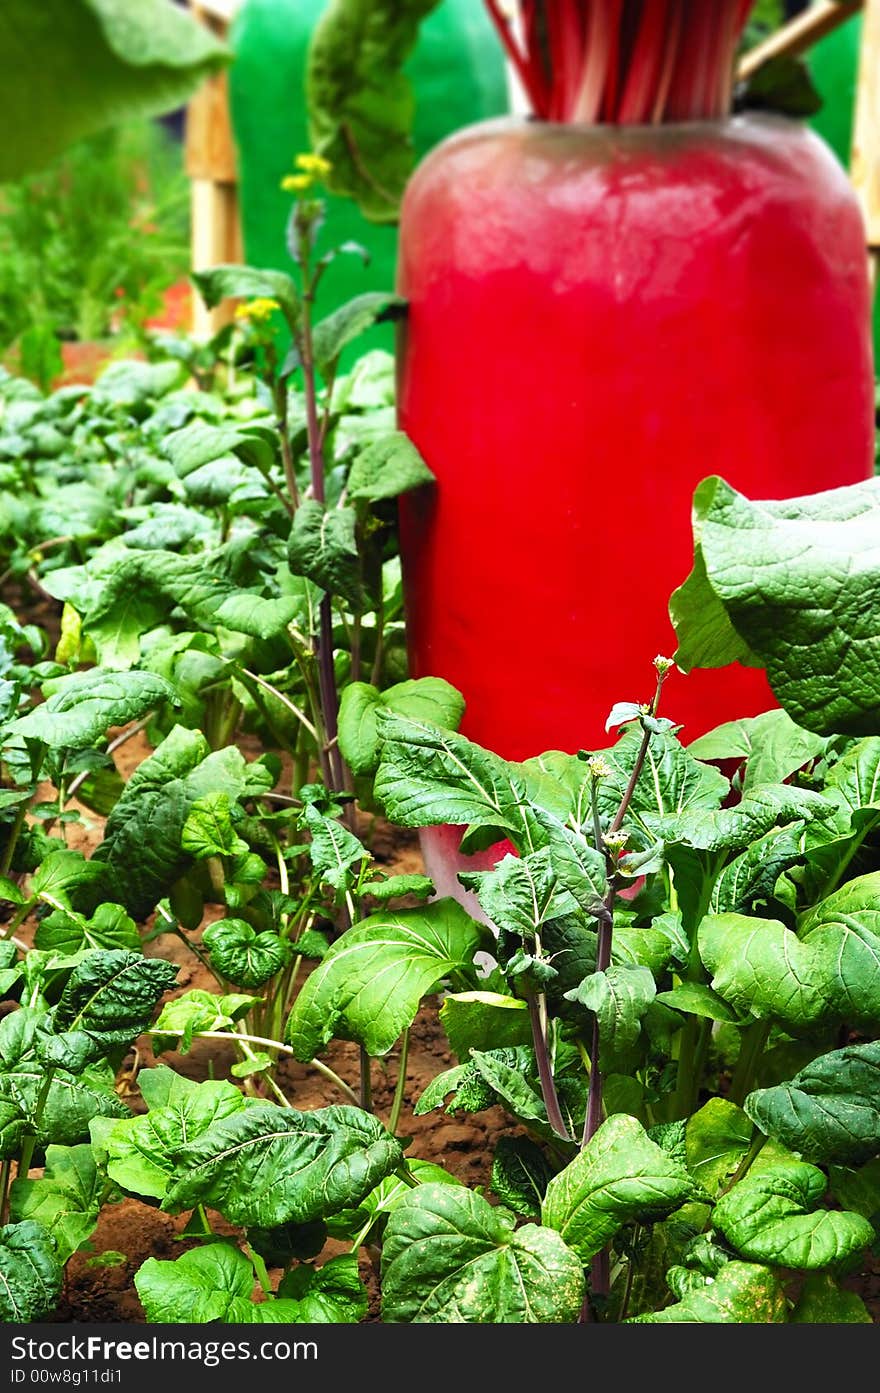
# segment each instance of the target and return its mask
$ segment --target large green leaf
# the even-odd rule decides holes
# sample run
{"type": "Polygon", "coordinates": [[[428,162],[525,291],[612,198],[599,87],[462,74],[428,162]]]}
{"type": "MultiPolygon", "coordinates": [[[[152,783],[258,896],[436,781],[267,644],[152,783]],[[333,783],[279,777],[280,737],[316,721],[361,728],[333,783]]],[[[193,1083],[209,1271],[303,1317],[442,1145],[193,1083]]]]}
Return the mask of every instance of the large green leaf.
{"type": "Polygon", "coordinates": [[[440,0],[334,0],[324,12],[311,44],[307,84],[313,148],[332,163],[328,184],[334,192],[354,196],[367,216],[377,221],[396,221],[400,198],[415,159],[410,134],[414,110],[413,95],[401,69],[417,37],[419,23],[440,0]]]}
{"type": "Polygon", "coordinates": [[[395,1323],[568,1323],[576,1321],[585,1294],[581,1262],[553,1230],[530,1224],[515,1230],[515,1217],[503,1208],[494,1208],[476,1192],[456,1186],[429,1184],[413,1189],[392,1214],[386,1230],[383,1252],[383,1319],[395,1323]]]}
{"type": "Polygon", "coordinates": [[[458,691],[442,678],[428,677],[403,681],[381,691],[371,684],[360,682],[349,683],[343,691],[340,703],[338,736],[340,748],[351,769],[357,774],[373,774],[378,766],[381,746],[379,713],[385,710],[451,730],[456,731],[464,710],[464,699],[458,691]]]}
{"type": "Polygon", "coordinates": [[[297,1269],[295,1282],[285,1281],[278,1297],[268,1297],[258,1303],[253,1300],[255,1277],[253,1266],[243,1254],[227,1243],[217,1243],[185,1253],[172,1262],[149,1258],[135,1275],[135,1284],[149,1323],[285,1324],[320,1323],[340,1323],[356,1321],[366,1312],[366,1294],[358,1278],[356,1259],[349,1255],[334,1258],[317,1270],[307,1266],[297,1269]]]}
{"type": "Polygon", "coordinates": [[[121,949],[133,952],[140,950],[140,936],[134,923],[119,904],[105,903],[98,906],[90,919],[71,910],[58,909],[39,922],[35,937],[35,946],[40,949],[70,956],[84,949],[121,949]]]}
{"type": "Polygon", "coordinates": [[[313,356],[319,371],[326,377],[331,376],[340,355],[346,346],[375,324],[389,318],[398,318],[405,308],[405,301],[396,295],[385,292],[372,291],[364,293],[344,303],[314,326],[313,335],[313,356]]]}
{"type": "Polygon", "coordinates": [[[880,1153],[880,1041],[862,1045],[854,1045],[823,1055],[798,1073],[790,1082],[753,1092],[745,1100],[744,1109],[761,1130],[810,1161],[853,1165],[870,1159],[880,1153]]]}
{"type": "Polygon", "coordinates": [[[164,1199],[174,1167],[173,1155],[180,1149],[208,1131],[214,1123],[244,1108],[244,1097],[233,1084],[223,1081],[207,1081],[199,1084],[166,1070],[144,1072],[171,1074],[171,1084],[161,1106],[151,1106],[147,1114],[118,1121],[104,1132],[102,1139],[107,1156],[107,1172],[123,1188],[136,1194],[164,1199]]]}
{"type": "MultiPolygon", "coordinates": [[[[397,431],[373,440],[356,455],[348,476],[348,491],[351,498],[375,501],[394,498],[412,489],[433,481],[434,477],[417,449],[403,432],[397,431]]],[[[443,679],[421,679],[438,682],[443,679]]]]}
{"type": "Polygon", "coordinates": [[[784,1291],[774,1273],[767,1267],[733,1261],[723,1266],[717,1275],[702,1286],[690,1290],[681,1301],[662,1310],[634,1318],[633,1323],[727,1323],[734,1324],[757,1323],[786,1323],[788,1309],[784,1291]]]}
{"type": "Polygon", "coordinates": [[[542,1222],[558,1231],[585,1264],[629,1221],[651,1222],[672,1213],[694,1193],[694,1182],[683,1166],[649,1138],[637,1119],[618,1113],[603,1123],[586,1147],[548,1186],[542,1210],[542,1222]]]}
{"type": "Polygon", "coordinates": [[[739,1011],[778,1022],[795,1030],[843,1020],[869,1024],[880,1024],[880,912],[875,908],[880,881],[879,873],[853,879],[804,918],[798,935],[778,921],[736,914],[707,915],[699,929],[699,950],[705,966],[713,973],[712,988],[739,1011]]]}
{"type": "Polygon", "coordinates": [[[49,1145],[47,1149],[44,1175],[38,1179],[20,1178],[15,1180],[10,1189],[10,1217],[13,1222],[33,1220],[51,1234],[59,1260],[62,1264],[88,1240],[96,1225],[107,1183],[99,1173],[90,1144],[67,1147],[49,1145]]]}
{"type": "Polygon", "coordinates": [[[745,1258],[778,1266],[804,1270],[824,1269],[844,1263],[873,1241],[874,1231],[869,1223],[858,1214],[816,1208],[828,1185],[822,1170],[804,1163],[794,1163],[778,1169],[769,1169],[755,1176],[748,1175],[718,1200],[713,1211],[712,1223],[734,1249],[745,1258]]]}
{"type": "Polygon", "coordinates": [[[120,726],[144,716],[150,710],[169,702],[177,704],[176,693],[170,683],[153,673],[138,671],[123,674],[97,668],[86,671],[77,672],[56,681],[46,701],[11,724],[12,732],[28,739],[38,739],[53,747],[74,750],[85,749],[104,737],[111,726],[120,726]]]}
{"type": "Polygon", "coordinates": [[[42,1225],[30,1219],[0,1227],[0,1321],[5,1323],[28,1324],[45,1320],[53,1314],[63,1284],[63,1269],[56,1253],[53,1238],[42,1225]]]}
{"type": "Polygon", "coordinates": [[[156,114],[182,105],[197,85],[230,56],[211,32],[166,0],[139,0],[134,6],[122,0],[43,0],[36,5],[27,0],[6,0],[0,19],[0,51],[4,76],[4,97],[8,119],[0,164],[0,181],[9,181],[45,164],[68,144],[123,119],[156,114]]]}
{"type": "Polygon", "coordinates": [[[203,1136],[175,1152],[175,1178],[168,1190],[164,1206],[175,1213],[202,1203],[217,1209],[232,1223],[270,1228],[292,1221],[303,1223],[355,1204],[401,1163],[403,1149],[374,1116],[352,1107],[336,1106],[305,1113],[260,1103],[217,1122],[203,1136]]]}
{"type": "Polygon", "coordinates": [[[532,1038],[527,1003],[523,999],[486,991],[445,994],[439,1016],[453,1052],[460,1061],[467,1061],[471,1049],[484,1050],[495,1048],[529,1044],[532,1038]]]}
{"type": "Polygon", "coordinates": [[[286,1033],[298,1059],[310,1060],[333,1036],[360,1041],[371,1055],[386,1054],[417,1013],[421,999],[447,975],[469,967],[484,932],[454,900],[441,900],[419,909],[377,913],[343,935],[332,946],[304,984],[289,1016],[286,1033]]]}
{"type": "Polygon", "coordinates": [[[357,869],[370,855],[359,839],[336,819],[324,815],[313,805],[309,805],[303,810],[302,821],[310,833],[309,856],[313,868],[323,881],[339,891],[347,890],[356,875],[357,869]]]}
{"type": "Polygon", "coordinates": [[[670,845],[679,844],[696,850],[716,852],[738,850],[747,846],[779,825],[832,817],[835,809],[822,795],[787,785],[762,785],[754,787],[736,804],[726,808],[688,810],[677,816],[649,817],[647,821],[653,833],[670,845]]]}
{"type": "Polygon", "coordinates": [[[855,1292],[843,1290],[829,1273],[812,1273],[805,1279],[791,1317],[791,1323],[814,1323],[821,1324],[844,1323],[873,1323],[871,1315],[862,1299],[855,1292]]]}
{"type": "Polygon", "coordinates": [[[519,936],[525,943],[532,943],[547,918],[551,917],[557,888],[549,848],[541,848],[522,857],[506,854],[491,871],[463,873],[462,882],[467,888],[476,892],[481,908],[495,927],[507,935],[519,936]]]}
{"type": "Polygon", "coordinates": [[[823,752],[827,743],[824,738],[797,725],[784,710],[772,710],[756,716],[725,723],[692,742],[689,747],[690,753],[700,760],[740,759],[747,761],[742,790],[747,791],[756,785],[781,783],[797,770],[823,752]]]}
{"type": "Polygon", "coordinates": [[[355,531],[356,518],[352,508],[328,508],[315,499],[305,499],[297,510],[288,539],[288,563],[294,575],[303,576],[328,593],[340,597],[358,608],[362,598],[361,565],[355,531]]]}
{"type": "MultiPolygon", "coordinates": [[[[88,1139],[90,1121],[97,1116],[114,1117],[129,1116],[129,1110],[115,1094],[113,1072],[108,1066],[92,1066],[75,1075],[62,1067],[54,1069],[43,1103],[39,1124],[32,1124],[40,1146],[51,1144],[74,1145],[88,1139]]],[[[51,1018],[43,1012],[22,1008],[5,1017],[0,1025],[0,1100],[14,1106],[22,1116],[32,1120],[46,1081],[46,1066],[37,1055],[37,1045],[51,1018]]]]}
{"type": "Polygon", "coordinates": [[[726,1099],[712,1098],[688,1119],[685,1136],[687,1162],[688,1168],[703,1190],[713,1197],[725,1186],[747,1154],[754,1131],[753,1124],[741,1109],[726,1099]]]}
{"type": "Polygon", "coordinates": [[[645,966],[611,965],[606,970],[590,974],[573,990],[565,993],[566,1000],[574,1002],[594,1012],[598,1020],[602,1054],[624,1052],[636,1044],[641,1033],[641,1022],[657,991],[651,971],[645,966]]]}
{"type": "Polygon", "coordinates": [[[205,929],[202,941],[209,951],[212,965],[219,974],[237,986],[256,987],[271,979],[289,960],[291,953],[290,945],[271,930],[258,932],[245,920],[230,918],[217,921],[205,929]]]}
{"type": "Polygon", "coordinates": [[[58,1031],[83,1031],[106,1048],[115,1045],[128,1045],[149,1025],[154,1009],[163,993],[174,985],[178,972],[177,966],[159,959],[146,959],[142,955],[122,950],[90,952],[71,973],[55,1012],[54,1023],[58,1031]]]}
{"type": "MultiPolygon", "coordinates": [[[[784,502],[751,502],[719,479],[704,482],[695,501],[702,558],[710,591],[720,603],[716,651],[711,641],[701,643],[700,664],[717,665],[730,661],[729,624],[765,667],[776,697],[796,723],[819,734],[872,734],[880,730],[880,604],[880,559],[876,543],[877,516],[880,505],[880,481],[875,480],[784,502]]],[[[678,618],[680,658],[689,646],[690,615],[678,618]]]]}

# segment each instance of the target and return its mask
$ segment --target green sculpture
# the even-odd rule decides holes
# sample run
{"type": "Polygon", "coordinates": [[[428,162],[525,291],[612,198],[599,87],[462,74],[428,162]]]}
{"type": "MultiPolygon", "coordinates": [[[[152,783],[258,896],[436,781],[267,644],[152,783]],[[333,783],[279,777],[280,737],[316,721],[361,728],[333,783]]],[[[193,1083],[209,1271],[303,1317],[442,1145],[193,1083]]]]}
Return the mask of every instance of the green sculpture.
{"type": "MultiPolygon", "coordinates": [[[[292,172],[294,155],[310,148],[304,86],[308,46],[313,29],[325,7],[325,0],[246,0],[233,27],[232,42],[236,56],[230,73],[231,105],[239,158],[241,201],[246,259],[253,265],[288,268],[284,230],[292,199],[279,188],[284,175],[292,172]]],[[[482,5],[472,0],[445,0],[423,25],[417,47],[406,69],[416,98],[415,147],[420,156],[453,130],[507,109],[506,75],[499,47],[482,5]]],[[[371,263],[365,268],[357,257],[340,257],[321,287],[319,308],[324,314],[359,292],[394,288],[397,243],[396,227],[367,223],[352,200],[330,197],[322,242],[327,247],[353,240],[368,248],[371,263]]],[[[391,330],[386,327],[374,331],[358,347],[391,346],[391,330]]]]}

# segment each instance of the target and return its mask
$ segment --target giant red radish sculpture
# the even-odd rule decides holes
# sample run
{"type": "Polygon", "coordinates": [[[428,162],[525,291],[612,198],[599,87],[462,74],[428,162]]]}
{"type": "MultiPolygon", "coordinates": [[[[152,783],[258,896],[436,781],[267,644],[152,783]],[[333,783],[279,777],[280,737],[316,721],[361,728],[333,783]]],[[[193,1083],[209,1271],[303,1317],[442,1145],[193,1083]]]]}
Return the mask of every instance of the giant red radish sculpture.
{"type": "MultiPolygon", "coordinates": [[[[787,497],[854,482],[869,475],[873,458],[873,386],[866,259],[860,213],[847,179],[822,140],[790,119],[764,115],[729,115],[734,52],[750,0],[521,0],[517,38],[495,3],[488,3],[533,107],[532,117],[495,120],[462,130],[427,157],[410,183],[402,211],[399,286],[410,305],[400,364],[400,420],[436,475],[437,486],[401,501],[401,521],[412,673],[442,675],[463,691],[467,701],[463,733],[510,758],[605,744],[604,721],[613,700],[645,700],[655,654],[675,651],[667,600],[692,566],[690,501],[698,480],[716,472],[753,498],[787,497]]],[[[683,738],[774,704],[762,670],[735,667],[670,679],[663,712],[684,724],[683,738]]]]}

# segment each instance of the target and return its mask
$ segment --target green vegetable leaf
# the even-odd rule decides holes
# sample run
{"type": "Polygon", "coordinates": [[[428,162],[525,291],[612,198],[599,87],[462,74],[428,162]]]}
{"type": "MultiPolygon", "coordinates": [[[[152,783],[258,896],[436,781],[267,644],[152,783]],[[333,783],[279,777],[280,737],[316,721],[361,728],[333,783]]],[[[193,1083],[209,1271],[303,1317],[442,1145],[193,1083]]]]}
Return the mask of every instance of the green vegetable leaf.
{"type": "Polygon", "coordinates": [[[59,1262],[63,1264],[87,1241],[95,1228],[106,1188],[106,1183],[98,1170],[90,1144],[67,1147],[49,1145],[47,1149],[44,1175],[39,1179],[20,1178],[15,1180],[10,1189],[10,1219],[15,1222],[33,1220],[49,1233],[54,1241],[59,1262]]]}
{"type": "Polygon", "coordinates": [[[240,856],[248,853],[249,847],[236,833],[232,822],[230,797],[225,791],[219,791],[194,800],[181,833],[181,846],[197,860],[205,859],[210,856],[240,856]]]}
{"type": "Polygon", "coordinates": [[[331,162],[328,185],[333,192],[355,197],[366,217],[382,222],[397,220],[399,200],[415,159],[410,135],[414,108],[411,88],[401,69],[416,40],[420,21],[435,8],[439,0],[355,0],[333,0],[323,15],[312,39],[307,76],[307,99],[313,148],[331,162]]]}
{"type": "Polygon", "coordinates": [[[313,354],[316,365],[325,379],[331,373],[344,348],[375,324],[385,320],[400,317],[405,308],[405,301],[396,295],[384,292],[367,292],[346,302],[315,325],[313,333],[313,354]]]}
{"type": "Polygon", "coordinates": [[[149,1258],[134,1277],[136,1288],[149,1323],[284,1324],[357,1320],[353,1312],[361,1308],[353,1284],[348,1256],[332,1260],[316,1272],[306,1269],[311,1279],[299,1280],[303,1290],[301,1300],[286,1295],[254,1302],[255,1273],[250,1261],[231,1244],[219,1242],[187,1252],[172,1262],[149,1258]]]}
{"type": "Polygon", "coordinates": [[[688,1292],[681,1301],[656,1312],[633,1318],[633,1323],[708,1323],[713,1324],[786,1323],[788,1309],[784,1291],[774,1273],[766,1267],[733,1261],[724,1265],[715,1277],[688,1292]]]}
{"type": "Polygon", "coordinates": [[[419,874],[403,874],[365,881],[362,887],[363,893],[368,894],[374,899],[383,904],[392,899],[407,896],[413,896],[423,901],[431,898],[435,892],[435,887],[429,877],[419,874]]]}
{"type": "Polygon", "coordinates": [[[222,264],[203,271],[193,272],[191,278],[201,294],[208,308],[214,308],[227,298],[267,298],[276,300],[292,329],[298,324],[301,310],[298,293],[293,278],[285,272],[273,269],[262,269],[236,264],[222,264]]]}
{"type": "Polygon", "coordinates": [[[85,749],[104,737],[111,726],[120,726],[143,716],[153,708],[166,703],[179,704],[172,685],[153,673],[138,671],[121,673],[95,668],[71,674],[54,682],[52,693],[45,702],[11,724],[10,731],[27,739],[36,739],[56,748],[65,748],[73,751],[85,749]]]}
{"type": "Polygon", "coordinates": [[[593,1011],[598,1019],[602,1052],[622,1053],[637,1043],[641,1032],[641,1022],[656,993],[654,978],[648,968],[643,966],[613,966],[587,976],[578,987],[565,993],[565,998],[593,1011]]]}
{"type": "MultiPolygon", "coordinates": [[[[876,581],[876,518],[880,503],[880,483],[874,479],[848,487],[781,502],[750,502],[721,479],[701,484],[699,537],[708,583],[734,629],[765,667],[776,698],[798,724],[821,735],[834,733],[873,734],[880,724],[880,659],[877,655],[877,607],[864,599],[876,581]]],[[[717,655],[710,644],[703,644],[700,661],[706,665],[729,661],[726,645],[720,641],[717,655]]],[[[683,647],[689,646],[688,619],[679,617],[679,640],[683,647]]]]}
{"type": "Polygon", "coordinates": [[[354,873],[364,860],[368,859],[369,853],[357,837],[334,818],[325,816],[314,805],[308,804],[304,810],[301,820],[310,833],[309,855],[313,868],[323,881],[339,891],[347,889],[354,873]]]}
{"type": "Polygon", "coordinates": [[[684,1167],[648,1138],[642,1126],[633,1118],[617,1113],[602,1124],[586,1147],[548,1186],[542,1210],[542,1221],[557,1230],[584,1263],[604,1247],[624,1225],[634,1219],[647,1223],[667,1216],[694,1194],[694,1182],[684,1167]]]}
{"type": "Polygon", "coordinates": [[[270,979],[286,965],[291,955],[290,945],[271,930],[257,932],[247,921],[230,918],[217,921],[205,929],[202,941],[209,950],[212,964],[219,974],[239,987],[257,987],[270,979]]]}
{"type": "Polygon", "coordinates": [[[105,1130],[102,1139],[107,1158],[107,1171],[111,1178],[124,1189],[138,1195],[164,1199],[174,1167],[173,1157],[176,1152],[208,1131],[214,1123],[239,1111],[245,1106],[243,1095],[233,1084],[222,1081],[207,1081],[199,1084],[164,1069],[146,1072],[171,1076],[167,1094],[157,1107],[152,1101],[148,1114],[121,1120],[105,1130]]]}
{"type": "Polygon", "coordinates": [[[132,952],[139,952],[141,945],[139,933],[134,923],[121,906],[106,902],[97,908],[90,919],[71,910],[58,909],[39,922],[35,937],[35,945],[38,949],[55,952],[63,956],[71,956],[84,949],[96,949],[105,950],[120,949],[132,952]]]}
{"type": "Polygon", "coordinates": [[[446,995],[440,1009],[440,1019],[454,1054],[463,1062],[467,1061],[471,1049],[484,1050],[531,1043],[531,1032],[527,1004],[524,1000],[492,992],[474,991],[446,995]]]}
{"type": "Polygon", "coordinates": [[[871,1159],[880,1151],[880,1041],[862,1045],[854,1045],[823,1055],[802,1070],[789,1082],[753,1092],[745,1100],[744,1109],[760,1129],[809,1161],[853,1165],[871,1159]]]}
{"type": "Polygon", "coordinates": [[[418,909],[376,913],[338,939],[303,985],[288,1019],[286,1035],[298,1059],[309,1060],[334,1036],[357,1040],[373,1055],[387,1054],[404,1028],[412,1023],[422,998],[448,974],[468,967],[482,939],[482,930],[454,900],[440,900],[418,909]]]}
{"type": "MultiPolygon", "coordinates": [[[[348,491],[351,498],[373,501],[394,498],[414,488],[433,482],[434,477],[417,449],[401,430],[371,441],[356,456],[348,475],[348,491]]],[[[422,679],[436,682],[442,679],[422,679]]]]}
{"type": "Polygon", "coordinates": [[[331,595],[337,595],[359,608],[362,594],[359,553],[355,533],[356,518],[352,508],[327,508],[315,499],[306,499],[300,505],[295,515],[288,540],[288,563],[294,575],[303,576],[331,595]]]}
{"type": "Polygon", "coordinates": [[[149,1025],[153,1011],[163,993],[174,985],[178,971],[176,965],[157,959],[145,959],[142,955],[120,950],[91,953],[74,969],[65,987],[55,1012],[56,1030],[85,1032],[104,1047],[120,1044],[127,1045],[149,1025]]]}
{"type": "Polygon", "coordinates": [[[748,1175],[718,1200],[713,1211],[713,1225],[736,1251],[746,1258],[801,1270],[814,1270],[841,1265],[873,1241],[874,1231],[869,1223],[858,1214],[815,1208],[827,1189],[827,1179],[819,1168],[802,1163],[795,1163],[779,1169],[770,1168],[755,1176],[748,1175]]]}
{"type": "Polygon", "coordinates": [[[39,1222],[26,1220],[0,1227],[0,1322],[26,1324],[47,1320],[54,1312],[62,1288],[63,1269],[56,1253],[52,1236],[39,1222]]]}
{"type": "Polygon", "coordinates": [[[464,700],[459,692],[442,678],[427,677],[400,682],[382,691],[370,684],[359,682],[349,683],[343,692],[340,704],[338,737],[341,752],[355,774],[373,774],[378,767],[382,740],[378,713],[386,711],[453,731],[457,729],[464,711],[464,700]]]}
{"type": "Polygon", "coordinates": [[[229,53],[207,28],[163,0],[145,0],[134,7],[116,0],[48,0],[37,7],[24,0],[12,0],[4,6],[0,41],[10,122],[0,165],[0,180],[6,182],[45,165],[70,143],[125,119],[156,114],[181,106],[201,81],[228,61],[229,53]]]}
{"type": "Polygon", "coordinates": [[[521,1215],[539,1218],[544,1195],[553,1172],[541,1149],[527,1137],[502,1136],[497,1142],[492,1166],[491,1187],[502,1203],[521,1215]]]}
{"type": "Polygon", "coordinates": [[[369,1306],[368,1293],[359,1276],[357,1254],[347,1253],[329,1259],[319,1269],[302,1263],[292,1269],[284,1276],[278,1290],[279,1298],[296,1301],[296,1319],[300,1323],[357,1323],[366,1316],[369,1306]]]}
{"type": "Polygon", "coordinates": [[[152,1028],[153,1046],[157,1054],[169,1049],[179,1049],[185,1053],[191,1047],[193,1035],[205,1031],[225,1031],[245,1015],[260,998],[241,994],[218,995],[199,989],[193,989],[166,1003],[152,1028]]]}
{"type": "Polygon", "coordinates": [[[583,1298],[584,1284],[581,1262],[554,1231],[530,1224],[515,1230],[513,1216],[503,1208],[493,1208],[478,1193],[456,1186],[429,1184],[414,1189],[393,1212],[386,1229],[383,1253],[383,1320],[406,1323],[564,1323],[576,1321],[583,1298]]]}
{"type": "Polygon", "coordinates": [[[402,1148],[374,1116],[353,1107],[337,1106],[304,1113],[260,1103],[219,1121],[200,1138],[175,1153],[175,1176],[163,1206],[175,1213],[201,1203],[217,1208],[231,1223],[271,1228],[292,1221],[304,1223],[358,1202],[402,1162],[402,1148]]]}
{"type": "Polygon", "coordinates": [[[821,1324],[844,1323],[872,1323],[872,1318],[864,1302],[856,1293],[841,1289],[830,1273],[810,1273],[804,1281],[796,1304],[790,1318],[792,1323],[814,1323],[821,1324]]]}
{"type": "Polygon", "coordinates": [[[757,785],[782,783],[793,773],[822,753],[828,743],[824,738],[797,725],[784,710],[771,710],[755,717],[745,718],[723,724],[689,744],[690,754],[701,760],[742,759],[747,761],[742,791],[747,792],[757,785]]]}

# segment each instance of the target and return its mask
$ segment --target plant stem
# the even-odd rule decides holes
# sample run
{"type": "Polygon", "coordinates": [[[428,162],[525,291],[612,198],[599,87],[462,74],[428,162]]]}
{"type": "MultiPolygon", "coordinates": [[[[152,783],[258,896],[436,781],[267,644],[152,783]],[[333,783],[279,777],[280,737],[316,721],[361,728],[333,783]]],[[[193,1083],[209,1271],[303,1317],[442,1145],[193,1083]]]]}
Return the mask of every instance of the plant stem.
{"type": "MultiPolygon", "coordinates": [[[[290,1056],[295,1056],[291,1047],[271,1038],[248,1034],[242,1034],[217,1031],[195,1031],[192,1038],[210,1039],[229,1042],[234,1045],[244,1041],[273,1049],[290,1056]]],[[[312,1059],[308,1065],[331,1082],[356,1106],[361,1106],[359,1098],[347,1083],[329,1067],[316,1059],[312,1059]]],[[[163,1028],[160,1034],[183,1038],[185,1031],[163,1028]]]]}
{"type": "Polygon", "coordinates": [[[732,1078],[728,1096],[730,1101],[740,1106],[751,1088],[756,1068],[770,1033],[770,1023],[757,1021],[742,1032],[740,1051],[732,1078]]]}
{"type": "Polygon", "coordinates": [[[573,1140],[562,1116],[547,1047],[547,1041],[541,1018],[541,1007],[536,994],[528,993],[527,1002],[533,1042],[542,1095],[550,1125],[562,1139],[569,1142],[573,1140]]]}
{"type": "Polygon", "coordinates": [[[359,1049],[360,1083],[358,1104],[365,1112],[372,1112],[371,1058],[364,1046],[360,1045],[359,1049]]]}
{"type": "Polygon", "coordinates": [[[18,807],[15,819],[10,830],[10,834],[0,862],[0,874],[4,875],[8,874],[12,861],[17,843],[24,825],[30,800],[26,799],[18,807]]]}
{"type": "Polygon", "coordinates": [[[402,1032],[397,1080],[387,1127],[388,1132],[396,1134],[398,1128],[404,1097],[406,1081],[406,1072],[409,1048],[409,1027],[402,1032]]]}
{"type": "Polygon", "coordinates": [[[293,512],[298,507],[300,501],[288,431],[288,394],[286,381],[275,381],[273,394],[276,417],[276,427],[278,434],[286,483],[293,512]]]}
{"type": "Polygon", "coordinates": [[[27,1178],[36,1144],[36,1130],[39,1126],[54,1076],[55,1068],[48,1068],[36,1100],[32,1121],[34,1132],[25,1138],[22,1145],[17,1170],[18,1178],[27,1178]]]}

